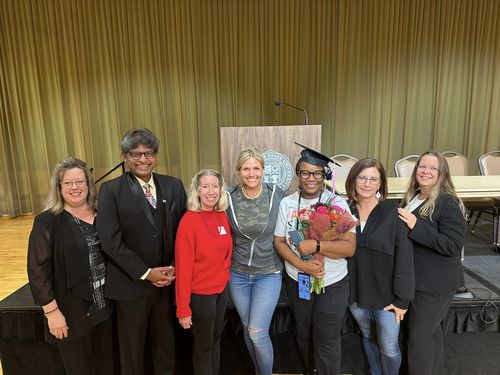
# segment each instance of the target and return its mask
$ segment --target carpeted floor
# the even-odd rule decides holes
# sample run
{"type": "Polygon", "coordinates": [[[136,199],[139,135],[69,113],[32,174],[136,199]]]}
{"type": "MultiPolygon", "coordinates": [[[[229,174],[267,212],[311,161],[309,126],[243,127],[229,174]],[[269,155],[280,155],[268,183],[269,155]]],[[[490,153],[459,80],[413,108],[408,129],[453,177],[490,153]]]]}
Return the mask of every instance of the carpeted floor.
{"type": "Polygon", "coordinates": [[[497,249],[493,244],[493,225],[491,215],[483,214],[476,225],[473,233],[470,224],[467,228],[465,246],[465,254],[463,263],[464,269],[465,284],[468,290],[471,291],[475,298],[483,300],[498,299],[500,296],[500,256],[497,249]]]}

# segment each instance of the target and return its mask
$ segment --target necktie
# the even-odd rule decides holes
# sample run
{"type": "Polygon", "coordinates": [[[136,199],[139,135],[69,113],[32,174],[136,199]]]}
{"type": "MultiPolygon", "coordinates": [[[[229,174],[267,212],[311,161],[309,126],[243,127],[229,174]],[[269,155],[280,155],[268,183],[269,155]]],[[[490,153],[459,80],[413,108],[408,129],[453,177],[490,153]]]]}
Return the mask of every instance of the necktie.
{"type": "Polygon", "coordinates": [[[144,184],[143,187],[145,194],[146,198],[150,204],[153,208],[156,208],[156,202],[157,204],[155,197],[152,195],[151,190],[151,186],[148,184],[144,184]]]}

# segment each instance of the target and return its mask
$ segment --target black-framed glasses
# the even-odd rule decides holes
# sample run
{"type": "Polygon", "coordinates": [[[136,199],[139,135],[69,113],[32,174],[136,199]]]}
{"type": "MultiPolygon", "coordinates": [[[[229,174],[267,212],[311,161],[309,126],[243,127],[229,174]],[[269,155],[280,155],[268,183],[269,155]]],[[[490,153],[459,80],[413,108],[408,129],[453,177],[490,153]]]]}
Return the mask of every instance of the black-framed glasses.
{"type": "Polygon", "coordinates": [[[85,180],[78,180],[72,181],[68,180],[62,181],[60,183],[61,186],[67,189],[72,188],[73,186],[73,184],[80,188],[86,185],[87,181],[87,179],[83,179],[85,180]]]}
{"type": "Polygon", "coordinates": [[[370,185],[375,185],[379,183],[380,182],[380,178],[360,176],[358,176],[357,179],[360,183],[365,184],[367,183],[365,182],[369,182],[370,185]]]}
{"type": "Polygon", "coordinates": [[[308,179],[311,175],[317,180],[324,179],[325,175],[324,171],[315,171],[313,172],[305,170],[299,170],[298,175],[299,173],[300,178],[304,179],[308,179]]]}
{"type": "Polygon", "coordinates": [[[132,151],[127,154],[134,160],[139,160],[143,155],[148,159],[152,159],[156,156],[157,152],[153,151],[142,152],[132,151]]]}

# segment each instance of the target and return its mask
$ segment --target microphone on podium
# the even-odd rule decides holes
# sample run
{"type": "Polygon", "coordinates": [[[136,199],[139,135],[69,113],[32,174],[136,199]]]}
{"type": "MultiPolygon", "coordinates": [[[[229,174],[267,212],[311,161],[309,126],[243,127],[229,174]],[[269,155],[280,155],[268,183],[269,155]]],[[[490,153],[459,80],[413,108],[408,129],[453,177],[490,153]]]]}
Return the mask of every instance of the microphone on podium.
{"type": "Polygon", "coordinates": [[[290,107],[301,111],[304,113],[305,117],[305,125],[309,125],[309,121],[307,112],[303,109],[294,105],[290,104],[280,100],[281,99],[276,99],[273,103],[277,106],[281,106],[282,104],[290,107]]]}

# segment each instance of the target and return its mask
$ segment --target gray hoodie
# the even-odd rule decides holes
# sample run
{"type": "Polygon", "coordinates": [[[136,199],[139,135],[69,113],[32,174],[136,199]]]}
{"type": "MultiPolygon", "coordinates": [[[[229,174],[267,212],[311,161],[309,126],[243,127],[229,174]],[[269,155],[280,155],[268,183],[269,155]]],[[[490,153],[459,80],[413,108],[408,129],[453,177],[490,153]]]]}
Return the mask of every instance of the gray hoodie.
{"type": "Polygon", "coordinates": [[[268,274],[282,270],[282,262],[274,249],[273,240],[273,234],[279,210],[280,201],[286,194],[278,187],[264,182],[262,195],[257,200],[262,205],[266,205],[258,207],[262,217],[262,211],[266,212],[265,223],[258,222],[253,228],[247,226],[247,231],[242,229],[243,225],[237,220],[243,217],[252,217],[252,212],[239,212],[241,205],[244,199],[240,186],[235,186],[228,189],[229,206],[227,210],[227,215],[231,226],[233,241],[232,268],[237,271],[249,274],[268,274]]]}

